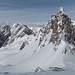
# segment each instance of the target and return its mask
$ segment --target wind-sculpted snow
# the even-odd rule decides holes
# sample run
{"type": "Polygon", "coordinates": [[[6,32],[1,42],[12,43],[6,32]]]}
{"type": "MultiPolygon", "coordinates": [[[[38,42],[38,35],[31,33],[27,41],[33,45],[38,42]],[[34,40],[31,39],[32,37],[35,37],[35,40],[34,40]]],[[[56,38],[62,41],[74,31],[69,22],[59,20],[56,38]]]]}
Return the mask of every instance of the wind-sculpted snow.
{"type": "Polygon", "coordinates": [[[22,73],[20,74],[26,73],[26,75],[29,75],[31,73],[31,75],[35,75],[35,73],[39,75],[48,75],[52,74],[54,75],[55,73],[58,75],[61,74],[66,75],[66,73],[69,74],[68,72],[72,72],[70,73],[73,75],[75,74],[75,59],[74,61],[75,55],[75,33],[75,29],[74,25],[73,25],[71,20],[67,14],[66,14],[64,9],[61,7],[57,14],[53,14],[51,17],[51,18],[45,26],[41,27],[29,27],[23,24],[19,24],[19,23],[13,25],[11,29],[11,36],[9,36],[9,40],[7,41],[7,45],[3,47],[0,48],[0,72],[2,73],[6,73],[11,75],[19,73],[18,74],[22,73]],[[56,72],[61,72],[59,73],[56,72]],[[29,71],[30,73],[28,73],[29,71]],[[39,73],[36,73],[37,72],[39,73]]]}

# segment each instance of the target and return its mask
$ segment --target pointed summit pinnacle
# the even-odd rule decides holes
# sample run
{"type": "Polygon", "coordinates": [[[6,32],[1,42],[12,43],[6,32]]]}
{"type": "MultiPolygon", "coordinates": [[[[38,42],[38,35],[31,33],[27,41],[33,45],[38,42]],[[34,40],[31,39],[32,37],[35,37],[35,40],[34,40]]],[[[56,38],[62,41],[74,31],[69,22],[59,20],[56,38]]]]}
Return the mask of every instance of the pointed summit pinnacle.
{"type": "Polygon", "coordinates": [[[65,12],[63,7],[60,7],[60,11],[65,12]]]}
{"type": "Polygon", "coordinates": [[[57,12],[60,13],[60,14],[65,12],[63,7],[60,7],[60,10],[57,12]]]}

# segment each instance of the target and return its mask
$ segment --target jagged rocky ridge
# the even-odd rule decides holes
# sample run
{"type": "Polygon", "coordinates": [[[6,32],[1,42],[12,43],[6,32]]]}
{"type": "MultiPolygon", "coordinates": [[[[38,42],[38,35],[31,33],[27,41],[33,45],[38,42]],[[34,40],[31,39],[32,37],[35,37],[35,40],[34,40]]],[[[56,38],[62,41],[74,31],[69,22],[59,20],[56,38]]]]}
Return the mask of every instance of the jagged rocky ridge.
{"type": "Polygon", "coordinates": [[[75,51],[75,47],[74,49],[75,43],[75,25],[73,25],[73,22],[72,22],[70,17],[66,14],[63,8],[61,7],[57,14],[52,14],[51,19],[49,20],[47,25],[41,29],[40,28],[40,32],[43,32],[41,33],[42,35],[40,39],[40,45],[42,41],[44,38],[46,39],[45,40],[47,40],[48,36],[47,38],[45,38],[48,34],[52,33],[51,34],[51,38],[50,36],[48,43],[52,43],[51,42],[56,46],[58,45],[58,47],[61,42],[61,40],[62,40],[68,43],[68,44],[72,44],[73,48],[71,49],[75,51]]]}
{"type": "Polygon", "coordinates": [[[28,35],[34,34],[33,33],[33,31],[26,26],[27,25],[17,23],[15,24],[10,28],[10,25],[5,25],[1,27],[0,28],[1,28],[0,33],[0,47],[5,46],[8,44],[12,43],[13,41],[14,43],[15,38],[19,38],[20,36],[20,38],[27,34],[28,35]]]}
{"type": "Polygon", "coordinates": [[[5,25],[1,27],[0,25],[0,47],[1,47],[11,34],[10,27],[9,25],[5,25]]]}

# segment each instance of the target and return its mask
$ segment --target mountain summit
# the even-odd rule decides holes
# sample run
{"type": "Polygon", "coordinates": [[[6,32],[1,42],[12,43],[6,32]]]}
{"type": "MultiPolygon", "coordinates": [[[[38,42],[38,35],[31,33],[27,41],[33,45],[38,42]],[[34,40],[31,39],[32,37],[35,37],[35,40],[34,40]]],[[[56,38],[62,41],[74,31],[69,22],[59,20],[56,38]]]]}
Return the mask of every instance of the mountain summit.
{"type": "Polygon", "coordinates": [[[65,12],[64,8],[62,7],[61,6],[59,12],[61,13],[65,12]]]}
{"type": "Polygon", "coordinates": [[[52,15],[50,21],[49,19],[48,23],[44,28],[44,30],[41,29],[41,31],[43,31],[46,36],[46,32],[47,34],[51,33],[51,37],[49,43],[51,42],[55,44],[56,46],[58,43],[58,46],[61,42],[61,40],[65,40],[64,41],[69,43],[75,45],[75,39],[74,41],[75,34],[75,30],[74,32],[75,28],[75,27],[72,22],[70,17],[66,14],[63,8],[61,7],[59,11],[56,15],[54,14],[52,15]]]}

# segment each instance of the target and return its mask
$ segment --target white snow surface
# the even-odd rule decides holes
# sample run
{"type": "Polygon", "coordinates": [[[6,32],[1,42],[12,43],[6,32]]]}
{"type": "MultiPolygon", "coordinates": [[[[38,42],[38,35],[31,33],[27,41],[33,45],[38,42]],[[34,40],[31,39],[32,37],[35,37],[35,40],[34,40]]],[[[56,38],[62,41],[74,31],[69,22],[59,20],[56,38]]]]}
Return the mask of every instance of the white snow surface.
{"type": "MultiPolygon", "coordinates": [[[[32,35],[25,35],[24,37],[20,38],[16,38],[14,42],[13,43],[6,46],[7,47],[2,47],[0,50],[0,72],[3,73],[7,72],[12,73],[26,73],[30,74],[27,72],[35,72],[35,71],[38,66],[42,68],[45,71],[48,71],[49,69],[49,67],[55,67],[64,68],[66,70],[75,71],[75,61],[74,59],[75,55],[73,55],[70,53],[70,49],[67,53],[68,54],[61,53],[66,49],[68,45],[66,44],[64,40],[62,40],[60,45],[58,46],[56,46],[53,44],[52,43],[48,44],[49,39],[51,35],[51,33],[47,35],[44,39],[44,42],[43,40],[40,46],[39,44],[40,34],[36,33],[38,34],[36,36],[32,35]],[[22,50],[19,50],[21,46],[24,41],[27,41],[28,42],[28,46],[27,44],[22,50]],[[45,45],[43,48],[42,45],[45,44],[45,45]],[[46,43],[45,40],[45,39],[47,39],[46,43]],[[55,50],[56,48],[56,52],[55,50]]],[[[32,74],[34,75],[34,73],[30,73],[32,74]]],[[[46,74],[48,72],[44,73],[46,74]]],[[[50,73],[52,73],[51,71],[50,73]]],[[[39,73],[38,75],[40,75],[39,73]]],[[[37,29],[38,31],[38,28],[37,29]]]]}

